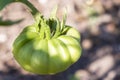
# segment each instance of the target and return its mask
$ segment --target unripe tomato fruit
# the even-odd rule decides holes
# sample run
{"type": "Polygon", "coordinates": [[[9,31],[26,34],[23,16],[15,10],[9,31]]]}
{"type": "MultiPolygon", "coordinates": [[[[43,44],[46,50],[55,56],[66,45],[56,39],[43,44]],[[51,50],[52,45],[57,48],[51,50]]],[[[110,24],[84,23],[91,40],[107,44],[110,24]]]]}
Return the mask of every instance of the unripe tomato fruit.
{"type": "Polygon", "coordinates": [[[13,54],[16,60],[25,70],[38,74],[44,74],[42,75],[49,74],[53,74],[61,72],[65,70],[69,67],[79,59],[81,54],[80,40],[80,36],[79,32],[75,29],[69,26],[65,25],[65,17],[61,23],[56,17],[52,17],[48,19],[46,19],[42,16],[39,14],[36,18],[36,20],[34,24],[25,28],[24,29],[16,39],[14,42],[13,47],[13,54]]]}

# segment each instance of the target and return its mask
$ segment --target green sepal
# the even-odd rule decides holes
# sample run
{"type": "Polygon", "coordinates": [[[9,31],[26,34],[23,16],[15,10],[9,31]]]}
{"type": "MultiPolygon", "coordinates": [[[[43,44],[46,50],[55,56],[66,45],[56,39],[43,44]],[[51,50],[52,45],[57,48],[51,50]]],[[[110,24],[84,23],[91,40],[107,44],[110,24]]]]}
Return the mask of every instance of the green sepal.
{"type": "Polygon", "coordinates": [[[66,9],[64,12],[63,19],[61,23],[61,31],[65,28],[66,18],[67,18],[67,14],[66,9]]]}

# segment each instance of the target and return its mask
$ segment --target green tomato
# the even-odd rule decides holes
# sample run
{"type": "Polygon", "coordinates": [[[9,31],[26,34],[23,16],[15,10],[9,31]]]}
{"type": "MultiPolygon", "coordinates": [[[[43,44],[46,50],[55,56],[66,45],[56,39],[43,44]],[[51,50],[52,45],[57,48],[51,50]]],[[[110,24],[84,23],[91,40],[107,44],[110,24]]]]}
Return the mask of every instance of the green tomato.
{"type": "Polygon", "coordinates": [[[35,24],[32,25],[25,28],[16,39],[14,42],[13,47],[13,54],[18,63],[26,70],[37,74],[55,74],[63,71],[67,69],[68,68],[80,58],[81,53],[80,40],[80,36],[79,32],[75,29],[69,26],[65,25],[65,18],[61,23],[56,17],[48,19],[42,18],[44,17],[40,15],[38,16],[36,21],[35,24]]]}

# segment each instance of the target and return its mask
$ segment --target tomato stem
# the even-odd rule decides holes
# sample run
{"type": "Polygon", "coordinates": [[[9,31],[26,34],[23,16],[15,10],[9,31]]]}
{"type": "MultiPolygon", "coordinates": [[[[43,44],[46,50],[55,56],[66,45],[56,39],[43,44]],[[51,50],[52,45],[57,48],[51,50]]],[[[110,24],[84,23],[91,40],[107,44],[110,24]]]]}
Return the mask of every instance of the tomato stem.
{"type": "Polygon", "coordinates": [[[32,4],[27,0],[15,0],[15,2],[20,2],[26,5],[28,5],[26,6],[30,9],[29,10],[34,17],[35,17],[38,12],[39,14],[39,11],[32,5],[34,4],[32,4]]]}

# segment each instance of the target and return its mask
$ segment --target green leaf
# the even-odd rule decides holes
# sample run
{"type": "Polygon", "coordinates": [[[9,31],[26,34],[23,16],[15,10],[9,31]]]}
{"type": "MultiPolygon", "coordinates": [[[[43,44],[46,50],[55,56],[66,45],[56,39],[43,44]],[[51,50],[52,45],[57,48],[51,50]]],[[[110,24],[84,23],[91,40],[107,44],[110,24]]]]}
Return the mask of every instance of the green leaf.
{"type": "Polygon", "coordinates": [[[0,19],[0,26],[8,26],[19,23],[24,19],[17,20],[17,21],[5,20],[6,21],[2,20],[1,16],[0,19]]]}
{"type": "Polygon", "coordinates": [[[0,11],[7,5],[15,1],[13,0],[0,0],[0,11]]]}

